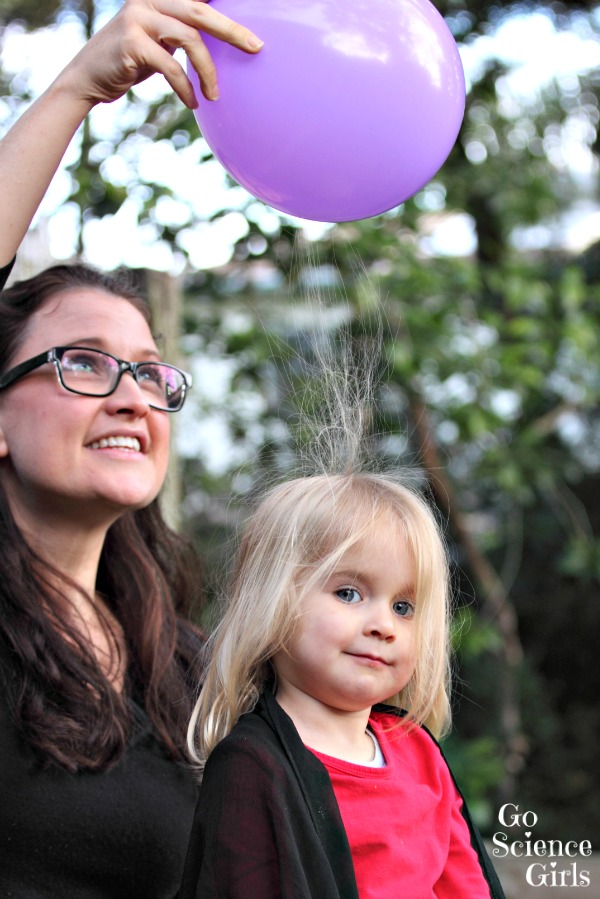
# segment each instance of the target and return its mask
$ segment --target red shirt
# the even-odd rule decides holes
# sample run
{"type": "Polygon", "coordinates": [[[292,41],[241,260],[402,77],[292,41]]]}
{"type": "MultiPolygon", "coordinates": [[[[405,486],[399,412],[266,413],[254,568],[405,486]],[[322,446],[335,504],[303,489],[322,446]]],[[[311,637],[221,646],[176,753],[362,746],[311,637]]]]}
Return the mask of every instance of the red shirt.
{"type": "Polygon", "coordinates": [[[398,895],[412,899],[489,899],[490,893],[471,842],[468,827],[461,814],[462,802],[437,745],[422,728],[409,726],[393,715],[373,712],[369,724],[378,740],[386,762],[385,767],[375,768],[347,762],[312,751],[325,764],[330,776],[350,845],[360,899],[392,899],[398,895]]]}

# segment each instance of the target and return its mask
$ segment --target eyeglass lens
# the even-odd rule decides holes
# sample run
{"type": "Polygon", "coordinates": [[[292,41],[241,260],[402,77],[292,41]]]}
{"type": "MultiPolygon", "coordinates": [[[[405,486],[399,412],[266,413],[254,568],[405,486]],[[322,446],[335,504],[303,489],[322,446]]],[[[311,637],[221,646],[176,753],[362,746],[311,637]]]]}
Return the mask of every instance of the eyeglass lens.
{"type": "MultiPolygon", "coordinates": [[[[117,360],[102,352],[90,349],[73,348],[63,351],[59,360],[64,386],[70,390],[92,396],[109,394],[114,388],[119,378],[120,368],[117,360]]],[[[163,409],[174,410],[180,407],[186,380],[178,369],[162,363],[145,362],[138,365],[135,374],[135,378],[140,388],[147,396],[148,403],[163,409]]]]}

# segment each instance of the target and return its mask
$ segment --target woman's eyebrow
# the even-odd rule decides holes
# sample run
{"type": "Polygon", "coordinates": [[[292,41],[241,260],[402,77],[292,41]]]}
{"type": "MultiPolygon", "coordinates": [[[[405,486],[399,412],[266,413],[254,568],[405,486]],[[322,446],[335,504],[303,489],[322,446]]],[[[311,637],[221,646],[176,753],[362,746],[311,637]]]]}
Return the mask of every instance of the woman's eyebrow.
{"type": "MultiPolygon", "coordinates": [[[[96,337],[83,337],[70,340],[61,345],[68,347],[88,347],[92,349],[99,349],[110,353],[116,356],[116,354],[111,351],[109,343],[103,339],[96,337]]],[[[152,361],[162,361],[161,355],[156,347],[148,347],[135,354],[140,358],[144,360],[148,359],[152,361]]]]}

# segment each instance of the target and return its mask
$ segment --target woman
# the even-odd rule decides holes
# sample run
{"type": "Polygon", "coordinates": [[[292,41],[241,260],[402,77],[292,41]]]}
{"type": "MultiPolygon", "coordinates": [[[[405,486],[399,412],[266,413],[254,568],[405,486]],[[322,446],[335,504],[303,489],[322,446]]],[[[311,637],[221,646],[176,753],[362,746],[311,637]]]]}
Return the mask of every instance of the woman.
{"type": "MultiPolygon", "coordinates": [[[[176,896],[196,797],[195,783],[185,763],[185,732],[201,636],[187,620],[189,600],[199,580],[185,544],[166,527],[155,502],[168,466],[169,416],[180,409],[191,380],[184,372],[163,362],[153,338],[147,307],[126,282],[81,266],[57,266],[0,294],[0,791],[0,895],[20,899],[165,899],[176,896]]],[[[216,95],[214,69],[196,28],[250,50],[253,36],[198,0],[127,0],[118,15],[96,35],[0,143],[0,266],[3,286],[15,252],[75,129],[95,103],[114,99],[153,71],[161,71],[187,106],[195,103],[188,80],[168,50],[183,45],[199,72],[205,95],[216,95]]]]}

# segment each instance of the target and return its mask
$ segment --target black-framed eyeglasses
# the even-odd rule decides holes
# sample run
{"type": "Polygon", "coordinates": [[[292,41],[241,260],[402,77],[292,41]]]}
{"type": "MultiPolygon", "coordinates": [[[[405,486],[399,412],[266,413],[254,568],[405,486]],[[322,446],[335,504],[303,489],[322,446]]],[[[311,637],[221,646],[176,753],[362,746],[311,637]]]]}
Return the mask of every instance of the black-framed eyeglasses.
{"type": "Polygon", "coordinates": [[[47,363],[54,365],[60,384],[68,391],[79,395],[102,397],[112,394],[116,389],[123,374],[129,371],[141,389],[149,406],[155,409],[168,412],[176,412],[182,408],[187,391],[192,385],[191,375],[170,364],[151,361],[131,362],[120,359],[107,352],[86,347],[69,346],[53,348],[19,364],[0,376],[0,390],[4,389],[26,374],[47,363]]]}

